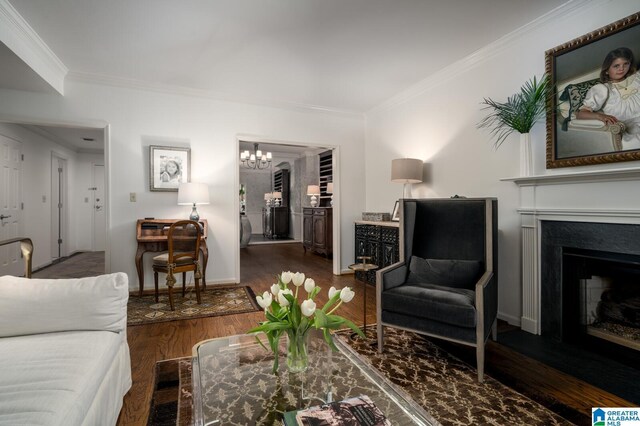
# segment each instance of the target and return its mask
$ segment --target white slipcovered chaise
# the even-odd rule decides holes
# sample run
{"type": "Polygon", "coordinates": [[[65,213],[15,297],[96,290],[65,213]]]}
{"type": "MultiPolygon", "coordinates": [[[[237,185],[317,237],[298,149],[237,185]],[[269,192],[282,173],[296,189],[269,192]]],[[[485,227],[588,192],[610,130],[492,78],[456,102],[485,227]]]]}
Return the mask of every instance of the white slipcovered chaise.
{"type": "Polygon", "coordinates": [[[65,425],[115,425],[126,393],[131,387],[131,371],[129,350],[126,337],[128,286],[127,275],[122,272],[94,277],[75,279],[30,279],[7,276],[0,277],[0,425],[65,425]]]}

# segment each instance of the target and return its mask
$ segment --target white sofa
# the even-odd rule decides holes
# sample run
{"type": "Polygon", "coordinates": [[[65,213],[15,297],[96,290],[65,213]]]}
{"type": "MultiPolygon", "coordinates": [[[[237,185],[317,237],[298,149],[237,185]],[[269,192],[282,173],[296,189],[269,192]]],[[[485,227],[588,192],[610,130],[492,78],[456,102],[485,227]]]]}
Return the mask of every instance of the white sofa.
{"type": "Polygon", "coordinates": [[[75,279],[30,279],[7,276],[0,277],[0,425],[65,425],[115,425],[122,406],[124,396],[131,387],[131,366],[126,334],[128,283],[127,275],[122,272],[94,277],[75,279]]]}

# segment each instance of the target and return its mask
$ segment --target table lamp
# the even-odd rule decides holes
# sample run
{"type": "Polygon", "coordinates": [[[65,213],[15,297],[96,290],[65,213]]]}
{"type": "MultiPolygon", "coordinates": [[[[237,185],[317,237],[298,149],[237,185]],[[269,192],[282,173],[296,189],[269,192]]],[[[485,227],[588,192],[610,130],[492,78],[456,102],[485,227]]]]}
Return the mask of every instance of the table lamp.
{"type": "Polygon", "coordinates": [[[273,198],[275,203],[275,207],[279,207],[281,203],[282,196],[282,192],[278,191],[274,191],[276,192],[273,192],[273,198]]]}
{"type": "Polygon", "coordinates": [[[196,209],[196,205],[205,205],[210,203],[209,198],[209,189],[207,184],[203,183],[180,183],[178,190],[178,205],[192,205],[192,211],[189,217],[190,220],[199,221],[199,215],[196,209]]]}
{"type": "Polygon", "coordinates": [[[307,195],[312,197],[310,201],[311,207],[316,207],[317,203],[317,198],[320,194],[320,189],[319,185],[308,185],[307,191],[307,195]]]}
{"type": "Polygon", "coordinates": [[[330,205],[333,206],[333,194],[334,190],[333,186],[333,182],[328,182],[327,185],[327,193],[332,194],[331,197],[330,205]]]}
{"type": "Polygon", "coordinates": [[[419,159],[405,158],[392,160],[391,177],[391,181],[395,183],[404,183],[403,192],[403,198],[412,198],[410,184],[422,182],[423,168],[423,161],[419,159]]]}

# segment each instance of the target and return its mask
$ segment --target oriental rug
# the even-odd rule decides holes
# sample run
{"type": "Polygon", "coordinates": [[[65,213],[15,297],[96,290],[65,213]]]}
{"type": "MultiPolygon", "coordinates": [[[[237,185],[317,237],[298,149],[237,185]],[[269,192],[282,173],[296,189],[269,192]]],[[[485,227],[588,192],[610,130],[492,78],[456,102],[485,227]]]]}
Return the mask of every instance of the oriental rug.
{"type": "MultiPolygon", "coordinates": [[[[478,383],[476,370],[419,335],[386,327],[385,352],[379,355],[376,348],[361,339],[351,340],[348,332],[338,334],[338,338],[344,339],[367,362],[372,365],[391,382],[408,394],[438,421],[445,426],[480,424],[501,425],[573,425],[569,421],[543,406],[486,375],[484,383],[478,383]]],[[[156,381],[148,426],[174,425],[187,426],[193,424],[192,416],[193,404],[191,392],[191,358],[181,358],[176,360],[163,361],[156,363],[156,381]]]]}
{"type": "Polygon", "coordinates": [[[208,285],[206,290],[201,292],[201,304],[197,303],[194,290],[189,288],[183,299],[181,288],[175,287],[173,294],[175,310],[171,311],[167,293],[161,293],[157,304],[153,294],[141,296],[130,295],[128,303],[128,315],[127,322],[130,326],[159,322],[238,314],[262,310],[256,305],[254,292],[247,286],[222,286],[208,285]]]}

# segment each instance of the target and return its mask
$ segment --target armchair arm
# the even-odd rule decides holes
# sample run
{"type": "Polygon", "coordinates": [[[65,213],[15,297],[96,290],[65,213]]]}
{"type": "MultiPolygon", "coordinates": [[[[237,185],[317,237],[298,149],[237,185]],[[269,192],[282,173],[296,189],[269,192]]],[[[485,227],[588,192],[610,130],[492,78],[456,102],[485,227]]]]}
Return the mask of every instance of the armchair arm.
{"type": "Polygon", "coordinates": [[[485,271],[485,272],[476,284],[475,286],[476,308],[478,315],[477,319],[478,321],[478,330],[482,325],[482,338],[485,340],[491,330],[491,327],[497,315],[497,304],[498,300],[497,287],[497,278],[493,271],[485,271]]]}
{"type": "Polygon", "coordinates": [[[376,283],[379,290],[380,291],[388,290],[401,285],[405,282],[407,274],[407,266],[405,262],[401,261],[386,267],[376,272],[376,283]]]}

